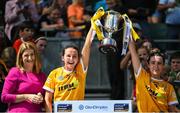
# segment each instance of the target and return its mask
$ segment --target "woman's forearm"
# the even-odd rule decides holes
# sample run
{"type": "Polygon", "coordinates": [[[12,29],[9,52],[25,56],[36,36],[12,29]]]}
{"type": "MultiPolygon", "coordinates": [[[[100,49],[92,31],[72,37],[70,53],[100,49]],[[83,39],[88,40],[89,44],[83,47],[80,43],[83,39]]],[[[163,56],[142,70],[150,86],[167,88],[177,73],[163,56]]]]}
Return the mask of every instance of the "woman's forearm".
{"type": "Polygon", "coordinates": [[[20,95],[16,95],[16,98],[15,103],[17,103],[27,100],[27,96],[24,94],[18,94],[20,95]]]}
{"type": "Polygon", "coordinates": [[[52,112],[52,102],[47,102],[46,100],[45,107],[46,112],[52,112]]]}
{"type": "Polygon", "coordinates": [[[53,93],[47,91],[45,94],[45,108],[46,112],[52,112],[52,101],[53,93]]]}

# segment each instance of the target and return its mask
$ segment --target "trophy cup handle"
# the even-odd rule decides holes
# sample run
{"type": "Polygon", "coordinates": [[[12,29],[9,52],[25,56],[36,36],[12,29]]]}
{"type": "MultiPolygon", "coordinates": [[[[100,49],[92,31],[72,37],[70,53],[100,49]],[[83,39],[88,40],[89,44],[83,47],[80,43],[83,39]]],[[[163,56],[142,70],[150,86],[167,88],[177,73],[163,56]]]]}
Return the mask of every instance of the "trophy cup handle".
{"type": "Polygon", "coordinates": [[[122,51],[121,55],[125,55],[126,54],[129,43],[130,40],[134,39],[135,41],[140,38],[139,37],[138,35],[134,30],[132,26],[132,23],[128,16],[125,14],[123,15],[122,16],[123,20],[124,18],[124,23],[123,38],[123,44],[122,51]]]}
{"type": "Polygon", "coordinates": [[[97,37],[99,41],[103,40],[104,36],[102,32],[102,26],[100,21],[101,17],[105,14],[105,12],[103,8],[104,7],[100,7],[96,12],[91,19],[91,23],[94,30],[96,31],[97,37]]]}

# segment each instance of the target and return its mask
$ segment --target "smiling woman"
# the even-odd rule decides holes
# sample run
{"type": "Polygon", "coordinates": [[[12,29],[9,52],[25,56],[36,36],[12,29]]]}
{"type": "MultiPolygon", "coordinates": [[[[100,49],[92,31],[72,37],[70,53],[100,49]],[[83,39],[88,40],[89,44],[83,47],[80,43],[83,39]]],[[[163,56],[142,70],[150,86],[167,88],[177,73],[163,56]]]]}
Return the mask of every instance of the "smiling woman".
{"type": "Polygon", "coordinates": [[[63,51],[62,60],[64,63],[64,68],[69,71],[73,71],[74,67],[75,67],[79,60],[80,53],[77,52],[79,51],[78,48],[75,46],[72,45],[70,46],[65,47],[63,51]]]}
{"type": "Polygon", "coordinates": [[[27,49],[27,51],[26,49],[22,55],[22,59],[24,66],[25,70],[27,70],[27,72],[32,72],[33,67],[35,58],[34,51],[31,49],[27,49]]]}
{"type": "Polygon", "coordinates": [[[2,93],[2,98],[1,96],[2,102],[10,104],[9,105],[8,112],[40,112],[42,111],[42,107],[44,91],[43,91],[42,87],[46,79],[46,78],[45,74],[40,71],[41,67],[40,66],[40,62],[38,57],[38,53],[34,44],[30,42],[25,42],[21,44],[21,45],[17,55],[16,67],[12,68],[11,69],[6,78],[5,81],[2,93]]]}
{"type": "Polygon", "coordinates": [[[131,40],[129,46],[129,48],[131,55],[132,62],[135,74],[136,82],[136,95],[138,111],[141,112],[169,112],[167,111],[174,112],[179,112],[179,111],[176,107],[176,106],[178,103],[174,88],[173,87],[172,85],[160,78],[164,68],[164,58],[163,54],[158,51],[156,51],[152,52],[149,56],[148,62],[149,67],[149,71],[147,71],[143,68],[135,48],[136,48],[133,40],[131,40]]]}
{"type": "Polygon", "coordinates": [[[82,100],[84,99],[85,91],[85,84],[87,72],[89,61],[91,44],[94,36],[93,31],[93,29],[91,28],[88,33],[82,50],[81,53],[77,47],[73,45],[69,45],[64,48],[62,54],[61,58],[64,63],[64,66],[52,70],[47,79],[43,87],[46,91],[45,97],[46,107],[46,111],[51,112],[52,112],[52,100],[56,101],[69,100],[82,100]],[[54,96],[54,100],[53,98],[54,96]]]}
{"type": "Polygon", "coordinates": [[[26,43],[25,41],[22,45],[21,43],[20,49],[17,55],[17,60],[16,64],[18,68],[19,67],[22,71],[27,71],[39,73],[40,71],[41,66],[40,68],[40,66],[38,53],[36,47],[33,43],[29,42],[26,43]]]}

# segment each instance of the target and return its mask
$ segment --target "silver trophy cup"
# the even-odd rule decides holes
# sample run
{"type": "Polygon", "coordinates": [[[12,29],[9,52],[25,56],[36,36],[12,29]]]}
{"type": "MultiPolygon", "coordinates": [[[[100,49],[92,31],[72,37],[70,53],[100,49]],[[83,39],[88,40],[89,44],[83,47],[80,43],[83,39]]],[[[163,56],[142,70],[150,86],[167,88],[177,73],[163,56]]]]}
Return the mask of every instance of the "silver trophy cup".
{"type": "Polygon", "coordinates": [[[99,21],[103,22],[100,24],[102,25],[101,28],[100,28],[103,33],[104,37],[100,44],[99,49],[99,51],[105,54],[107,54],[116,53],[117,51],[117,44],[115,40],[115,39],[112,38],[112,34],[115,32],[118,32],[120,27],[121,28],[123,27],[121,26],[120,26],[120,22],[123,21],[123,20],[120,13],[113,10],[109,10],[108,12],[107,10],[101,19],[103,19],[99,21]]]}

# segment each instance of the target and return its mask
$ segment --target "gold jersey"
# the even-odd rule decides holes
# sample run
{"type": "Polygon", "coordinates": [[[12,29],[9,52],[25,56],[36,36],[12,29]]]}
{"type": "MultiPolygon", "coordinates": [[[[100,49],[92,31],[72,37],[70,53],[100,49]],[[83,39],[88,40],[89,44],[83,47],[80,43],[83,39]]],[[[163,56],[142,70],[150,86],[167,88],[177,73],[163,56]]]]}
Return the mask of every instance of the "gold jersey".
{"type": "Polygon", "coordinates": [[[136,76],[136,92],[137,104],[139,112],[157,112],[164,111],[164,112],[168,111],[168,106],[172,105],[173,104],[178,104],[177,98],[174,90],[173,86],[167,82],[163,80],[159,80],[155,79],[150,76],[150,73],[146,72],[142,67],[140,67],[139,72],[136,76]]]}
{"type": "Polygon", "coordinates": [[[63,67],[59,67],[59,68],[53,70],[49,75],[43,87],[44,89],[53,93],[54,93],[54,101],[67,100],[82,100],[84,99],[85,89],[86,77],[87,71],[83,69],[82,59],[81,62],[77,64],[77,65],[74,71],[70,72],[66,71],[63,67]]]}

